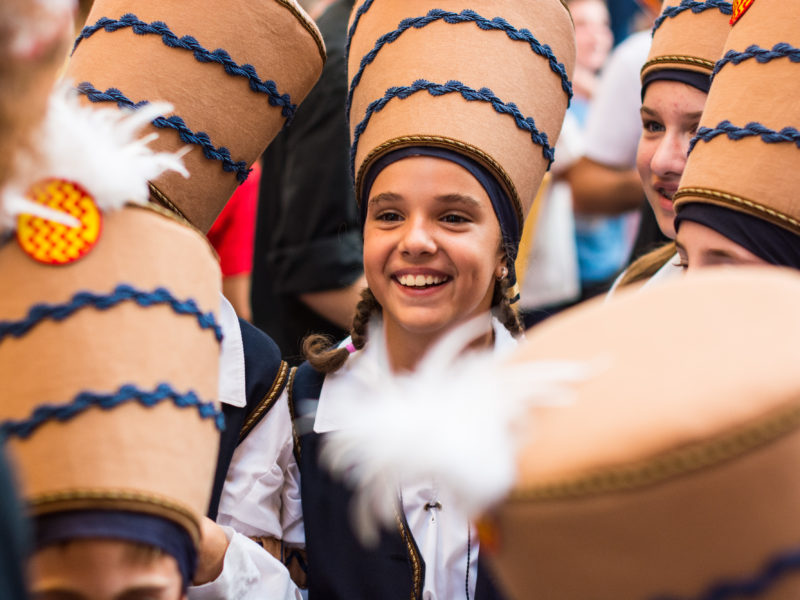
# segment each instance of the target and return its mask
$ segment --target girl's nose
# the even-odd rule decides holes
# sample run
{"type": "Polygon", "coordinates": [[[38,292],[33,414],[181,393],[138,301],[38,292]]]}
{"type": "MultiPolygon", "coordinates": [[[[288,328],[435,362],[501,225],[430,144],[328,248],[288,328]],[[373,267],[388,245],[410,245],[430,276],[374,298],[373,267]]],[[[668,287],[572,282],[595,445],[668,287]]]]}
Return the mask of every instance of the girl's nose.
{"type": "Polygon", "coordinates": [[[434,236],[431,230],[431,224],[424,219],[409,219],[404,228],[399,248],[402,253],[409,255],[414,255],[433,254],[437,248],[434,236]]]}

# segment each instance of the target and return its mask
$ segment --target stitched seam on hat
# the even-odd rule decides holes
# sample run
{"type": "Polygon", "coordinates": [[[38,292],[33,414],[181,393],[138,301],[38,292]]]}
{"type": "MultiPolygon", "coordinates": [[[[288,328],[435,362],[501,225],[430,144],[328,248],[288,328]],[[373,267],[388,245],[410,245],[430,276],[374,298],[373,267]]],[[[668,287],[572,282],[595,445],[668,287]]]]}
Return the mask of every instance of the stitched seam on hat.
{"type": "MultiPolygon", "coordinates": [[[[694,600],[736,600],[745,597],[757,597],[768,591],[775,582],[792,572],[800,569],[800,550],[794,549],[774,556],[764,563],[757,574],[735,580],[721,580],[708,586],[705,592],[694,600]]],[[[665,596],[658,596],[651,600],[684,600],[678,597],[665,596]]]]}
{"type": "Polygon", "coordinates": [[[272,383],[270,388],[258,405],[242,426],[239,436],[240,441],[245,438],[259,421],[264,413],[270,410],[275,403],[286,381],[288,373],[288,365],[285,361],[281,361],[278,373],[272,383]]]}
{"type": "Polygon", "coordinates": [[[501,17],[496,17],[490,20],[469,9],[457,13],[440,9],[432,9],[424,16],[404,19],[399,23],[398,28],[380,37],[373,48],[361,60],[359,69],[351,81],[346,104],[346,115],[349,122],[353,95],[356,88],[360,82],[366,67],[373,62],[382,48],[387,44],[394,42],[406,31],[412,28],[420,29],[430,24],[441,21],[450,24],[474,22],[478,28],[488,31],[503,31],[513,41],[521,41],[526,42],[535,54],[547,59],[551,70],[560,77],[562,88],[567,96],[568,106],[573,94],[572,86],[563,64],[558,61],[551,48],[546,44],[540,43],[529,30],[525,29],[518,30],[501,17]]]}
{"type": "Polygon", "coordinates": [[[800,233],[800,221],[779,212],[773,209],[744,198],[726,193],[706,188],[691,187],[678,190],[673,198],[676,208],[680,204],[688,203],[690,200],[679,202],[683,197],[692,197],[696,196],[719,200],[729,204],[744,206],[758,213],[765,214],[772,218],[792,227],[800,233]]]}
{"type": "Polygon", "coordinates": [[[299,11],[294,3],[288,0],[275,0],[281,5],[288,9],[292,14],[308,32],[312,37],[318,49],[318,51],[324,65],[327,60],[327,55],[324,43],[317,29],[305,14],[299,11]]]}
{"type": "MultiPolygon", "coordinates": [[[[233,161],[230,152],[226,147],[213,145],[208,134],[202,131],[194,132],[187,126],[182,118],[176,115],[168,117],[158,116],[150,122],[159,129],[168,128],[175,130],[184,143],[200,146],[204,155],[207,159],[220,161],[225,172],[235,172],[237,180],[240,184],[246,180],[251,170],[245,161],[233,161]]],[[[146,100],[135,102],[126,97],[119,89],[112,87],[103,92],[97,89],[89,82],[81,82],[76,89],[94,103],[107,102],[115,102],[119,108],[126,108],[135,110],[150,103],[146,100]]]]}
{"type": "Polygon", "coordinates": [[[348,31],[345,50],[345,64],[348,65],[351,45],[353,37],[361,18],[370,8],[374,0],[367,0],[361,5],[360,5],[356,12],[353,22],[348,31]]]}
{"type": "Polygon", "coordinates": [[[69,404],[43,404],[36,407],[28,418],[19,420],[9,419],[0,422],[0,442],[11,436],[26,440],[42,425],[50,421],[66,422],[78,416],[94,406],[106,410],[111,410],[124,403],[136,402],[150,409],[163,401],[170,400],[174,406],[183,409],[195,409],[202,419],[211,419],[219,431],[224,431],[224,415],[216,409],[213,402],[202,402],[192,390],[181,394],[165,383],[161,383],[152,391],[144,390],[132,384],[123,385],[114,393],[103,393],[84,391],[77,394],[69,404]]]}
{"type": "Polygon", "coordinates": [[[107,310],[125,302],[133,302],[144,308],[156,305],[167,306],[179,315],[193,316],[202,330],[212,330],[217,342],[221,342],[223,338],[222,328],[217,322],[213,312],[203,313],[193,299],[179,300],[165,288],[159,287],[151,291],[140,290],[128,284],[118,284],[111,293],[98,293],[87,291],[76,292],[67,302],[56,304],[39,303],[31,307],[26,317],[18,320],[0,320],[0,342],[9,337],[20,338],[29,333],[34,327],[47,320],[58,322],[65,320],[80,310],[89,307],[101,310],[107,310]]]}
{"type": "Polygon", "coordinates": [[[549,144],[547,134],[538,130],[532,117],[525,117],[513,102],[506,103],[501,100],[488,88],[484,87],[478,91],[458,81],[451,80],[444,84],[437,84],[420,78],[410,86],[394,86],[389,88],[383,97],[376,100],[369,104],[364,119],[355,127],[350,159],[351,167],[351,173],[355,174],[355,161],[359,139],[365,130],[373,114],[380,111],[394,98],[405,99],[418,92],[425,91],[434,97],[458,92],[466,101],[477,101],[489,103],[497,113],[511,115],[519,129],[529,132],[534,144],[541,146],[543,156],[548,162],[548,170],[554,159],[554,150],[549,144]]]}
{"type": "Polygon", "coordinates": [[[654,34],[667,18],[673,18],[687,10],[691,10],[692,13],[697,14],[710,9],[718,9],[723,14],[729,16],[733,14],[733,7],[731,3],[723,0],[708,0],[704,1],[688,0],[682,0],[678,6],[672,6],[665,8],[663,12],[654,22],[652,33],[654,34]]]}
{"type": "Polygon", "coordinates": [[[653,485],[682,476],[689,475],[706,468],[712,468],[752,452],[795,432],[800,428],[800,406],[793,406],[763,418],[753,424],[740,427],[734,431],[722,434],[709,441],[664,453],[654,458],[625,466],[597,469],[594,473],[548,484],[538,484],[512,493],[510,501],[543,501],[566,500],[634,490],[653,485]]]}
{"type": "Polygon", "coordinates": [[[776,59],[783,58],[787,58],[794,63],[800,63],[800,50],[785,42],[778,42],[770,50],[754,45],[748,46],[745,51],[741,52],[730,50],[715,64],[712,74],[712,78],[724,67],[729,64],[737,65],[747,60],[754,59],[760,64],[764,64],[776,59]]]}
{"type": "Polygon", "coordinates": [[[289,94],[282,94],[278,91],[276,82],[269,80],[262,80],[258,75],[254,66],[247,63],[240,65],[234,61],[226,50],[219,48],[212,52],[203,47],[194,37],[186,35],[178,38],[164,22],[158,21],[147,23],[140,20],[132,13],[127,13],[118,20],[102,17],[93,25],[84,27],[75,42],[72,52],[74,53],[81,41],[88,38],[101,29],[109,33],[130,27],[135,34],[142,35],[152,34],[160,36],[165,46],[191,51],[196,60],[201,63],[216,63],[222,66],[227,74],[233,76],[240,76],[248,79],[250,89],[255,92],[267,94],[270,106],[279,106],[288,126],[296,111],[297,105],[292,103],[289,94]]]}
{"type": "Polygon", "coordinates": [[[757,122],[749,122],[743,127],[735,126],[727,119],[722,121],[714,128],[700,127],[695,136],[690,141],[688,152],[690,155],[698,141],[708,142],[721,135],[725,135],[734,142],[749,137],[757,137],[765,143],[771,144],[791,142],[800,149],[800,131],[793,127],[787,126],[778,131],[769,128],[757,122]]]}
{"type": "MultiPolygon", "coordinates": [[[[414,136],[403,136],[391,139],[374,148],[365,158],[360,167],[356,180],[360,189],[367,166],[375,160],[387,150],[402,144],[427,143],[439,144],[448,147],[454,147],[462,150],[469,154],[474,154],[491,167],[494,172],[498,175],[507,189],[514,206],[519,222],[523,223],[523,213],[518,193],[514,184],[510,177],[497,161],[479,148],[451,138],[436,136],[418,135],[414,136]]],[[[360,205],[361,190],[358,189],[357,201],[360,205]]]]}
{"type": "Polygon", "coordinates": [[[685,55],[664,55],[652,59],[645,63],[640,72],[643,74],[645,71],[655,66],[659,66],[663,63],[673,63],[684,64],[701,67],[705,69],[712,70],[714,67],[714,62],[712,61],[696,57],[685,55]]]}

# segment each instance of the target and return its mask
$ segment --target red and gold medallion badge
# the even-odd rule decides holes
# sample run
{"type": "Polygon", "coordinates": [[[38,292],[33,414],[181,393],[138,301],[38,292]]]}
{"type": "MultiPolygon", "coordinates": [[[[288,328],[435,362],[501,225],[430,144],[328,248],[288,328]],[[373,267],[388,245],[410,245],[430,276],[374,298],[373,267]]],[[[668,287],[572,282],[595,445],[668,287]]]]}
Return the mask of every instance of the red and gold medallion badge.
{"type": "Polygon", "coordinates": [[[741,17],[751,6],[755,0],[734,0],[732,16],[730,21],[730,25],[734,25],[741,17]]]}
{"type": "Polygon", "coordinates": [[[42,263],[52,265],[64,265],[76,261],[85,255],[94,247],[100,236],[102,224],[102,216],[92,197],[78,183],[57,179],[48,179],[35,184],[28,193],[30,199],[49,208],[65,213],[78,221],[79,225],[72,227],[44,218],[24,213],[18,217],[17,239],[22,249],[34,259],[42,263]]]}

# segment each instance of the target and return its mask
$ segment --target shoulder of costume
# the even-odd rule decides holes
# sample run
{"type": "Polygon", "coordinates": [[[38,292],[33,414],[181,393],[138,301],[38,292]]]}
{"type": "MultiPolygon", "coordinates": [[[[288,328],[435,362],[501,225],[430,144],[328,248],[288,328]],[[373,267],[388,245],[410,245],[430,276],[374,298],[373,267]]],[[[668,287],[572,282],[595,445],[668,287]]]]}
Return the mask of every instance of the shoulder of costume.
{"type": "Polygon", "coordinates": [[[274,406],[287,384],[289,372],[288,364],[282,360],[278,346],[268,335],[247,321],[239,319],[244,353],[246,401],[244,422],[240,430],[238,443],[242,442],[250,432],[270,410],[274,406]]]}

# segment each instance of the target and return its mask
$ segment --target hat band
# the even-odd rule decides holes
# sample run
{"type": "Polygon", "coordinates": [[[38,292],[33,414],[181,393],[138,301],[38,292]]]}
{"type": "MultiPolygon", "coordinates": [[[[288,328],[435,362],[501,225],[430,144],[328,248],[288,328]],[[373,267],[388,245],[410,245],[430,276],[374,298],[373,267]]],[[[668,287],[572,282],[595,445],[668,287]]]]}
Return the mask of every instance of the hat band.
{"type": "Polygon", "coordinates": [[[691,202],[682,206],[675,219],[676,232],[683,221],[690,221],[710,228],[772,265],[783,266],[800,269],[800,236],[772,223],[741,211],[719,205],[695,202],[691,202]]]}
{"type": "MultiPolygon", "coordinates": [[[[656,81],[673,81],[685,84],[695,88],[707,94],[710,88],[711,82],[709,73],[704,73],[674,68],[675,69],[665,69],[653,70],[646,74],[643,79],[641,95],[643,100],[647,88],[650,84],[656,81]]],[[[709,68],[712,63],[709,62],[709,68]]]]}
{"type": "Polygon", "coordinates": [[[792,143],[800,149],[800,131],[790,125],[779,130],[774,130],[756,122],[749,122],[744,127],[736,126],[727,119],[722,121],[715,128],[700,127],[695,136],[690,142],[688,151],[690,155],[698,142],[702,141],[706,143],[721,135],[726,135],[731,141],[737,141],[749,137],[759,137],[762,142],[770,144],[781,143],[792,143]]]}
{"type": "Polygon", "coordinates": [[[756,45],[749,46],[745,51],[741,52],[730,50],[715,64],[712,74],[712,79],[724,67],[729,64],[737,65],[751,59],[755,59],[760,64],[764,64],[776,59],[783,58],[788,58],[793,62],[800,62],[800,49],[797,48],[785,42],[778,42],[770,50],[762,48],[756,45]]]}
{"type": "Polygon", "coordinates": [[[191,583],[197,564],[197,551],[190,535],[179,525],[159,516],[125,511],[105,510],[78,510],[37,516],[35,520],[35,548],[39,550],[51,544],[78,539],[104,539],[119,540],[151,546],[159,549],[173,557],[176,561],[181,576],[184,589],[191,583]]]}

